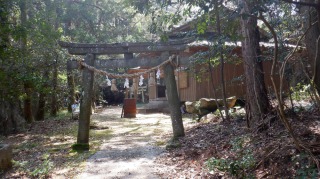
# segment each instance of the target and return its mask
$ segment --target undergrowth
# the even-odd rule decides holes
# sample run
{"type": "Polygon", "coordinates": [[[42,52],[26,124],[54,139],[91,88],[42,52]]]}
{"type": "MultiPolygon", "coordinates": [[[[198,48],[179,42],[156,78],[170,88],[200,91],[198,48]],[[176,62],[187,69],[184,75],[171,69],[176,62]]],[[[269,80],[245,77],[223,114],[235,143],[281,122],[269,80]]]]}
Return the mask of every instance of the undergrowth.
{"type": "MultiPolygon", "coordinates": [[[[58,115],[54,117],[47,117],[45,121],[38,124],[38,127],[31,128],[28,135],[29,140],[16,141],[13,145],[13,155],[19,156],[21,157],[14,157],[12,170],[28,178],[49,178],[52,172],[60,168],[64,168],[68,171],[74,172],[73,168],[80,168],[84,161],[96,152],[103,141],[103,140],[110,139],[111,134],[111,130],[92,130],[90,133],[90,151],[80,153],[74,152],[70,147],[76,142],[78,123],[70,120],[70,115],[66,112],[68,111],[58,112],[58,115]],[[31,153],[33,157],[26,160],[25,156],[31,153]],[[44,129],[41,125],[46,127],[44,129]]],[[[73,176],[70,173],[68,175],[73,176]]]]}
{"type": "Polygon", "coordinates": [[[213,157],[206,161],[206,166],[207,166],[209,170],[214,172],[217,170],[229,173],[231,175],[237,178],[253,178],[253,175],[249,174],[246,172],[254,167],[256,161],[252,153],[252,150],[247,147],[247,145],[250,141],[248,137],[244,136],[246,137],[238,137],[231,141],[230,143],[232,146],[231,152],[233,152],[234,158],[217,158],[213,157]]]}
{"type": "Polygon", "coordinates": [[[295,164],[296,172],[296,178],[303,179],[314,179],[318,178],[318,171],[316,165],[309,161],[313,161],[308,157],[310,157],[309,155],[302,153],[303,154],[298,154],[294,156],[291,157],[292,162],[295,164]]]}

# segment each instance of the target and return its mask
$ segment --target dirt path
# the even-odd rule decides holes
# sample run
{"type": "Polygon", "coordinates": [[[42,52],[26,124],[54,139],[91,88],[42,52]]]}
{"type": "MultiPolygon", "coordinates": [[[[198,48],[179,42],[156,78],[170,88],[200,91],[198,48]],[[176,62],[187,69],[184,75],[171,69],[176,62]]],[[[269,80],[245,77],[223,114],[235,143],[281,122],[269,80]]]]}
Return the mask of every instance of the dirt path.
{"type": "MultiPolygon", "coordinates": [[[[93,116],[93,120],[97,126],[108,127],[111,133],[111,138],[106,140],[99,151],[88,159],[84,172],[77,176],[77,178],[109,178],[137,178],[141,179],[146,178],[161,178],[157,175],[166,171],[165,167],[154,163],[155,158],[163,152],[165,143],[171,135],[172,129],[170,116],[168,115],[158,113],[156,114],[137,114],[137,118],[131,119],[120,118],[121,111],[121,107],[115,107],[111,108],[107,108],[102,112],[93,116]]],[[[192,125],[191,120],[185,119],[184,120],[185,125],[192,125]]]]}

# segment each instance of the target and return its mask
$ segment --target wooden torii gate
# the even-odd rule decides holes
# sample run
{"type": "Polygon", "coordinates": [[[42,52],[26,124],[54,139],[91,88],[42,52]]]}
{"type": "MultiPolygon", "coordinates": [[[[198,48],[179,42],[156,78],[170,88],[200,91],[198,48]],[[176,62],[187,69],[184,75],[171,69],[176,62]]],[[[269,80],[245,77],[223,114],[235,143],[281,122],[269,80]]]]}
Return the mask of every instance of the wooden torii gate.
{"type": "MultiPolygon", "coordinates": [[[[152,67],[160,64],[168,59],[170,55],[176,54],[187,49],[190,42],[194,40],[189,39],[185,40],[181,40],[173,42],[164,42],[152,43],[148,42],[132,43],[99,44],[85,44],[77,43],[59,42],[59,44],[62,48],[66,48],[71,55],[85,55],[84,62],[88,65],[102,69],[108,68],[108,69],[124,67],[132,68],[140,65],[152,67]],[[146,59],[142,58],[138,59],[134,58],[134,53],[143,53],[146,52],[158,52],[162,54],[159,57],[150,59],[146,59]],[[96,60],[96,55],[109,55],[112,54],[124,54],[124,59],[108,60],[96,60]]],[[[78,132],[77,139],[77,143],[73,145],[73,150],[89,150],[89,130],[92,98],[94,77],[94,72],[84,67],[82,75],[82,83],[83,93],[80,108],[78,132]]],[[[173,129],[173,138],[184,136],[184,130],[179,106],[180,105],[174,73],[174,67],[168,62],[164,67],[168,101],[170,109],[171,118],[173,129]]],[[[69,61],[68,68],[74,69],[78,67],[78,63],[69,61]]]]}

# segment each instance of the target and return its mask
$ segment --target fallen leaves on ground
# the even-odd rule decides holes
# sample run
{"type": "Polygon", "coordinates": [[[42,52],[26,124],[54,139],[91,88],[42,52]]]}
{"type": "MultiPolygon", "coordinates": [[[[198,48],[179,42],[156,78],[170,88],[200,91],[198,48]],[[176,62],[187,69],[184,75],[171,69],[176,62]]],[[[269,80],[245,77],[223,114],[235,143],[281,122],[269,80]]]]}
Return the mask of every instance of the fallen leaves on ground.
{"type": "Polygon", "coordinates": [[[66,119],[50,119],[43,121],[36,121],[24,131],[17,134],[11,135],[4,139],[4,142],[10,144],[13,149],[13,168],[5,173],[2,177],[7,178],[50,178],[57,174],[63,176],[71,176],[79,172],[77,168],[80,164],[77,162],[81,162],[87,157],[83,157],[91,154],[79,154],[71,151],[71,146],[76,140],[76,133],[78,121],[66,119]]]}
{"type": "Polygon", "coordinates": [[[207,123],[202,122],[186,131],[186,136],[180,139],[181,147],[168,150],[157,159],[157,163],[171,167],[171,169],[166,171],[158,171],[162,178],[243,178],[247,177],[262,178],[293,178],[297,177],[314,178],[319,178],[320,175],[314,160],[320,160],[320,116],[318,111],[311,114],[306,112],[289,116],[294,132],[302,143],[313,153],[313,157],[305,150],[299,151],[294,144],[292,139],[278,118],[271,123],[267,124],[267,128],[258,132],[253,132],[246,127],[246,121],[243,119],[232,119],[231,123],[221,122],[212,122],[217,120],[212,120],[207,123]],[[215,163],[216,169],[209,170],[206,162],[211,158],[215,163]],[[225,171],[217,170],[220,166],[225,171]],[[241,144],[241,146],[236,145],[241,144]]]}
{"type": "MultiPolygon", "coordinates": [[[[246,126],[246,121],[241,118],[233,118],[230,123],[221,122],[220,118],[215,118],[208,122],[202,122],[186,130],[186,137],[179,139],[181,147],[168,150],[157,158],[156,163],[166,166],[158,169],[158,173],[161,178],[239,178],[243,177],[268,178],[296,178],[294,177],[316,178],[320,177],[314,161],[320,158],[320,113],[314,111],[290,115],[288,118],[296,134],[303,145],[313,156],[305,150],[299,151],[294,144],[291,137],[278,118],[271,121],[275,117],[270,117],[270,122],[265,125],[263,130],[249,130],[246,126]],[[209,170],[206,163],[209,159],[215,163],[216,168],[209,170]]],[[[81,171],[81,164],[91,153],[78,154],[71,151],[71,145],[76,142],[77,121],[66,120],[48,120],[36,122],[24,132],[7,137],[3,141],[13,146],[13,153],[14,167],[3,176],[6,178],[35,178],[44,177],[53,178],[60,176],[67,178],[71,178],[81,171]]],[[[171,136],[166,136],[163,138],[168,138],[171,136]]]]}

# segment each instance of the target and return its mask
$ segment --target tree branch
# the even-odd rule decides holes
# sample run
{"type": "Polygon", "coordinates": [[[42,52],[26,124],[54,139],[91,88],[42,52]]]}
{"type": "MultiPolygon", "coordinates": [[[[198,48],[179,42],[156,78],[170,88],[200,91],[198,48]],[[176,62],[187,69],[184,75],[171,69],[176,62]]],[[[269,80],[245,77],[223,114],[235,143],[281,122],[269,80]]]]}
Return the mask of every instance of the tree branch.
{"type": "Polygon", "coordinates": [[[316,8],[320,5],[315,3],[314,3],[300,2],[302,1],[297,2],[299,1],[289,0],[281,0],[288,3],[291,3],[297,5],[308,6],[316,8]]]}
{"type": "Polygon", "coordinates": [[[269,23],[263,16],[260,12],[259,15],[258,19],[262,20],[272,34],[275,42],[275,46],[274,55],[271,72],[271,80],[274,92],[275,92],[275,95],[278,102],[278,108],[277,110],[279,114],[279,116],[284,125],[288,131],[293,140],[294,143],[299,151],[301,151],[301,147],[302,147],[301,143],[294,133],[294,132],[290,123],[285,115],[285,113],[283,105],[283,100],[280,98],[282,98],[280,94],[282,93],[280,90],[280,93],[277,89],[274,78],[275,74],[275,68],[276,64],[278,61],[278,42],[277,35],[274,29],[269,23]]]}
{"type": "Polygon", "coordinates": [[[96,5],[92,4],[90,4],[82,2],[75,0],[72,1],[72,2],[84,5],[94,7],[102,11],[104,11],[104,9],[96,5]]]}

